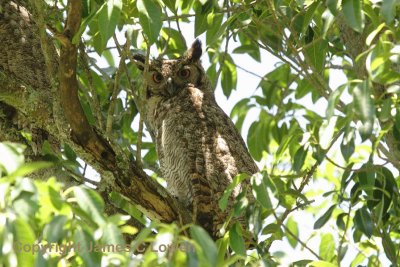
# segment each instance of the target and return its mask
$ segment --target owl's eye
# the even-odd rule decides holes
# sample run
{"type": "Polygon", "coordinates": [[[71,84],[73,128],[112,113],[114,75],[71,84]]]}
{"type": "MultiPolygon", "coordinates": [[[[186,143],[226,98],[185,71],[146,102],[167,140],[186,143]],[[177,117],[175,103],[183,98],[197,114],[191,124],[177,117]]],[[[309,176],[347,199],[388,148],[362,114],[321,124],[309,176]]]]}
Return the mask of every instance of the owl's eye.
{"type": "Polygon", "coordinates": [[[163,80],[163,76],[159,73],[155,72],[154,74],[153,72],[152,78],[155,83],[159,83],[163,80]]]}
{"type": "Polygon", "coordinates": [[[188,69],[181,69],[178,74],[179,74],[180,77],[184,78],[188,78],[190,75],[190,70],[188,69]]]}

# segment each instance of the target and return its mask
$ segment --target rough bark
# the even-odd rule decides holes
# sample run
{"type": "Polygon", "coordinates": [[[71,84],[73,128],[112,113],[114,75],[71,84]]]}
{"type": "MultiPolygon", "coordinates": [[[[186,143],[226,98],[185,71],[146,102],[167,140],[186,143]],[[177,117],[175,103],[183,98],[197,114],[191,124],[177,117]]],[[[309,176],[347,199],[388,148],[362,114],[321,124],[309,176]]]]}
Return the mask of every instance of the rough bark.
{"type": "MultiPolygon", "coordinates": [[[[190,213],[158,183],[128,159],[121,149],[106,138],[104,134],[93,128],[88,122],[84,114],[78,98],[78,83],[76,79],[76,63],[78,54],[76,45],[72,43],[72,39],[80,24],[80,7],[81,1],[72,1],[63,33],[56,34],[51,38],[46,33],[43,19],[44,9],[42,15],[34,11],[44,6],[43,2],[8,1],[0,0],[0,4],[3,11],[0,15],[0,79],[0,111],[9,116],[2,116],[0,126],[3,130],[5,125],[14,125],[12,134],[17,136],[16,141],[21,141],[19,130],[14,121],[17,116],[24,118],[24,124],[46,133],[42,138],[54,138],[53,142],[59,145],[66,143],[76,152],[78,156],[97,170],[103,178],[97,190],[106,198],[109,192],[114,191],[122,194],[134,203],[149,218],[167,222],[178,221],[182,223],[189,223],[191,218],[190,213]],[[56,42],[56,38],[60,47],[60,51],[56,52],[56,42]]],[[[0,134],[2,140],[10,139],[6,134],[0,134]]]]}

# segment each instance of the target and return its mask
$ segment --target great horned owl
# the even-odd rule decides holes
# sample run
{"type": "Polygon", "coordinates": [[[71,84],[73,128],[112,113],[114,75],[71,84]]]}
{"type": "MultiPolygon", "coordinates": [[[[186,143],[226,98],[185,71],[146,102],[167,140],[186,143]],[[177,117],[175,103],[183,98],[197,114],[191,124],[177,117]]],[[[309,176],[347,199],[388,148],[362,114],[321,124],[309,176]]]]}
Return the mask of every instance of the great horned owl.
{"type": "MultiPolygon", "coordinates": [[[[242,138],[232,121],[217,104],[211,84],[201,64],[200,59],[202,53],[201,42],[197,39],[183,56],[173,60],[161,59],[152,60],[149,64],[148,71],[143,72],[146,86],[145,92],[145,122],[154,135],[162,173],[167,182],[167,190],[193,211],[195,221],[206,229],[214,238],[218,238],[218,229],[226,220],[235,198],[241,191],[243,185],[236,187],[226,211],[222,212],[217,204],[224,191],[238,173],[252,174],[257,172],[258,168],[250,155],[242,138]]],[[[134,59],[140,63],[139,68],[143,69],[144,60],[143,56],[135,55],[134,59]]]]}

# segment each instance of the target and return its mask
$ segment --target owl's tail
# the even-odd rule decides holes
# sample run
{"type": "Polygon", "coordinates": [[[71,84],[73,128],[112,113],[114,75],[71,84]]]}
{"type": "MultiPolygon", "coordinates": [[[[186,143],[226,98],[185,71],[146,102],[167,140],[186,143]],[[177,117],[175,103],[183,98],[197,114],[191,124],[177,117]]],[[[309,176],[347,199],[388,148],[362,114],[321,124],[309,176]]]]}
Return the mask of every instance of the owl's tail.
{"type": "Polygon", "coordinates": [[[192,174],[191,181],[192,181],[193,199],[193,209],[194,221],[201,226],[214,238],[214,234],[213,211],[213,201],[212,190],[210,185],[205,176],[197,174],[192,174]]]}

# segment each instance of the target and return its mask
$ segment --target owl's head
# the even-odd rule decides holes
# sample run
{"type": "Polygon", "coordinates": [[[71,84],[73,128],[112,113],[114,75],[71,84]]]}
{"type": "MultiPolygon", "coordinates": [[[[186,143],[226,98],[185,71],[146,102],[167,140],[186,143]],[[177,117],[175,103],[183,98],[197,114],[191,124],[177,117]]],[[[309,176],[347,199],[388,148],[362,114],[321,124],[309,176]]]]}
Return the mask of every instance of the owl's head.
{"type": "Polygon", "coordinates": [[[147,85],[146,92],[146,100],[155,97],[164,99],[173,97],[186,88],[191,87],[201,88],[206,78],[204,74],[204,70],[201,65],[200,58],[202,54],[201,42],[197,39],[188,50],[180,57],[176,59],[154,59],[149,62],[148,71],[144,71],[145,57],[139,54],[134,55],[134,59],[137,63],[139,69],[143,70],[143,77],[145,80],[147,85]]]}

